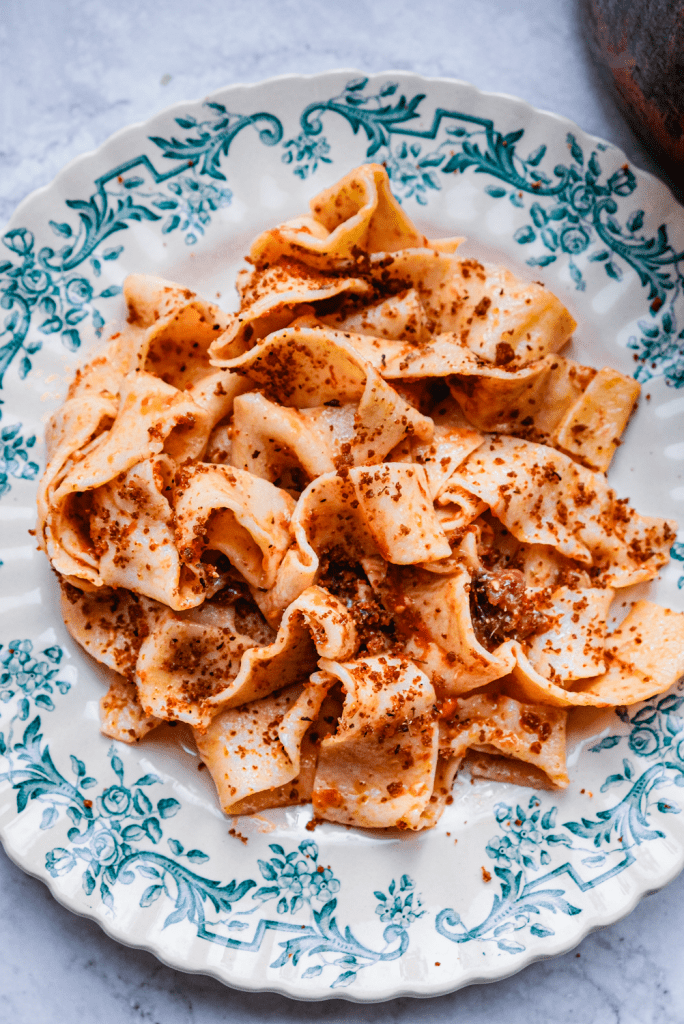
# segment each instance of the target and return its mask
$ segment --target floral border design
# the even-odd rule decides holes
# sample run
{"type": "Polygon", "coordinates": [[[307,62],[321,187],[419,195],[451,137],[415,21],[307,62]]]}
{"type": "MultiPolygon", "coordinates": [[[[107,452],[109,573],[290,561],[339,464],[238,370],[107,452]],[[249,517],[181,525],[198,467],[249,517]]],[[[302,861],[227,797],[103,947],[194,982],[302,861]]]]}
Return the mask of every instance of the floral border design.
{"type": "Polygon", "coordinates": [[[617,709],[618,717],[630,728],[628,733],[607,735],[589,749],[593,754],[614,748],[626,740],[631,753],[651,764],[638,774],[633,761],[624,757],[621,771],[607,776],[600,792],[629,784],[629,790],[615,806],[596,812],[596,817],[566,822],[556,827],[558,809],[555,805],[542,814],[539,796],[530,797],[527,813],[519,804],[515,809],[502,803],[495,805],[495,816],[501,832],[490,840],[485,851],[494,864],[494,872],[500,881],[500,893],[495,895],[488,916],[477,925],[467,926],[453,908],[441,910],[434,925],[441,935],[458,944],[475,940],[495,943],[500,951],[511,954],[525,952],[524,932],[542,939],[555,933],[541,911],[572,916],[582,912],[570,902],[565,888],[548,887],[567,876],[581,893],[598,887],[625,870],[635,861],[635,848],[665,835],[652,821],[653,814],[681,813],[680,804],[658,792],[669,786],[684,787],[684,717],[676,713],[684,703],[684,695],[669,694],[629,714],[626,708],[617,709]],[[550,869],[554,851],[564,849],[576,853],[587,877],[583,875],[570,860],[550,869]],[[590,845],[579,845],[577,840],[586,840],[590,845]]]}
{"type": "Polygon", "coordinates": [[[258,952],[269,930],[288,935],[271,967],[280,968],[290,960],[296,966],[305,957],[309,963],[300,976],[310,980],[331,969],[338,970],[329,987],[345,987],[353,983],[362,969],[403,956],[409,946],[409,926],[426,913],[409,875],[391,880],[386,891],[375,891],[376,913],[385,925],[381,950],[373,950],[359,941],[348,926],[340,930],[335,915],[340,884],[331,867],[320,864],[318,844],[307,839],[288,852],[279,844],[270,844],[271,858],[256,862],[264,883],[258,888],[254,877],[222,883],[192,869],[211,858],[199,848],[186,849],[177,837],[163,835],[168,823],[182,808],[174,797],[154,795],[163,781],[152,772],[127,782],[124,766],[114,743],[107,752],[112,779],[102,787],[80,758],[70,754],[71,781],[56,765],[41,733],[41,713],[53,711],[55,693],[66,694],[71,686],[60,677],[61,647],[53,646],[35,654],[31,640],[13,640],[0,655],[0,701],[11,713],[0,716],[8,721],[0,735],[0,760],[7,764],[0,781],[8,781],[16,793],[17,813],[22,813],[33,800],[44,806],[39,828],[47,831],[67,819],[71,824],[62,843],[47,853],[44,867],[54,879],[79,869],[86,897],[97,896],[114,915],[117,886],[148,882],[137,901],[145,909],[163,898],[174,907],[164,920],[164,928],[188,921],[198,938],[246,952],[258,952]],[[256,916],[267,903],[275,906],[276,918],[256,916]],[[251,929],[251,938],[237,937],[251,929]],[[164,838],[169,852],[161,849],[164,838]]]}
{"type": "MultiPolygon", "coordinates": [[[[10,475],[16,479],[35,479],[39,469],[38,464],[31,460],[30,451],[36,444],[36,435],[23,436],[21,422],[0,427],[0,499],[11,490],[10,475]]],[[[2,403],[0,399],[0,421],[2,417],[2,403]]]]}

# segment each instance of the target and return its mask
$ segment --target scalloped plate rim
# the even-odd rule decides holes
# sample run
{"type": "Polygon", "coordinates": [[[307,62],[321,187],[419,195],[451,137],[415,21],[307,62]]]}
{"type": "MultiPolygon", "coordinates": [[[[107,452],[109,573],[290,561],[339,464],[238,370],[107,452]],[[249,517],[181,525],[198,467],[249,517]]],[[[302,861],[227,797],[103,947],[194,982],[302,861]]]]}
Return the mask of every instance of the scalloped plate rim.
{"type": "Polygon", "coordinates": [[[591,934],[612,926],[630,916],[643,899],[660,892],[672,883],[682,872],[684,864],[678,866],[658,885],[635,894],[627,909],[621,908],[611,917],[589,925],[576,940],[564,943],[560,940],[560,948],[554,951],[523,954],[519,960],[511,961],[514,965],[511,970],[499,972],[496,976],[478,974],[474,971],[454,984],[448,983],[429,992],[417,991],[408,988],[388,994],[369,998],[355,996],[354,990],[330,991],[329,995],[313,994],[309,996],[302,987],[297,991],[288,991],[290,983],[294,987],[299,980],[278,984],[242,984],[240,979],[227,980],[210,967],[186,968],[166,957],[163,952],[148,940],[139,942],[130,937],[121,938],[114,928],[108,927],[109,922],[94,911],[85,910],[54,889],[51,877],[46,878],[20,862],[7,847],[0,830],[0,844],[8,857],[23,873],[43,883],[57,903],[71,913],[95,923],[108,938],[130,949],[138,949],[150,953],[166,966],[183,974],[209,976],[226,987],[237,991],[280,995],[296,1001],[310,1003],[331,1001],[336,999],[360,1005],[378,1004],[401,998],[428,999],[445,996],[475,985],[488,985],[509,979],[535,963],[555,959],[573,951],[591,934]]]}

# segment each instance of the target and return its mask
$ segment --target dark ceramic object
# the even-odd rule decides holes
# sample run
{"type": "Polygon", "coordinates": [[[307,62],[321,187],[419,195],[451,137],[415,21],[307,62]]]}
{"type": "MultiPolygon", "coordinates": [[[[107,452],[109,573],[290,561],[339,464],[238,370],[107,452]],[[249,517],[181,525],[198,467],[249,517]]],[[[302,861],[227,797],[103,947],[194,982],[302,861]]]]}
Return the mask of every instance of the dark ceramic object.
{"type": "Polygon", "coordinates": [[[626,118],[651,155],[662,164],[680,195],[684,189],[684,0],[583,0],[589,27],[590,43],[596,58],[603,66],[612,82],[614,94],[626,118]]]}

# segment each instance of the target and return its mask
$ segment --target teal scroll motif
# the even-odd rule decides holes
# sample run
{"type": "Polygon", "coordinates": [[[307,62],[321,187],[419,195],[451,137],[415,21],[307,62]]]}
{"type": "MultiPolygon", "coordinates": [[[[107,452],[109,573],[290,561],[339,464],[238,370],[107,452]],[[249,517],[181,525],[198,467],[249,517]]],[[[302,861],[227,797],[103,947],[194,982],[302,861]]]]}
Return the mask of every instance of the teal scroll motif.
{"type": "Polygon", "coordinates": [[[6,313],[0,332],[0,387],[10,365],[18,359],[18,377],[23,378],[32,370],[32,357],[42,346],[41,340],[27,340],[31,323],[43,335],[59,334],[65,347],[73,352],[81,346],[79,326],[89,318],[98,336],[104,324],[100,303],[120,293],[116,284],[98,291],[97,282],[106,263],[117,260],[124,248],[120,245],[105,245],[117,234],[140,222],[159,222],[162,233],[184,231],[186,244],[193,244],[209,222],[212,212],[230,203],[233,193],[219,184],[226,179],[219,166],[236,135],[247,127],[256,128],[263,145],[275,146],[282,139],[282,127],[278,118],[265,112],[247,116],[232,114],[220,103],[207,103],[211,116],[203,121],[190,116],[175,118],[176,125],[191,132],[183,138],[151,138],[164,158],[174,163],[166,170],[158,171],[147,155],[136,155],[95,180],[95,190],[89,199],[67,199],[65,207],[79,219],[51,220],[49,226],[60,245],[38,246],[33,232],[21,227],[6,233],[2,240],[9,257],[0,261],[0,306],[6,313]]]}
{"type": "Polygon", "coordinates": [[[495,816],[502,833],[490,840],[485,851],[494,862],[494,872],[499,880],[500,894],[495,893],[489,915],[477,925],[468,926],[453,908],[444,909],[437,915],[435,926],[440,935],[458,944],[478,940],[492,942],[502,951],[511,954],[524,952],[526,948],[520,937],[526,932],[541,938],[553,935],[555,930],[547,924],[544,911],[572,916],[582,911],[568,900],[564,889],[555,884],[566,873],[582,888],[584,884],[571,864],[566,863],[555,869],[539,873],[542,868],[550,863],[554,849],[560,846],[570,847],[573,843],[554,826],[558,808],[554,807],[542,814],[540,799],[535,795],[530,798],[527,813],[519,804],[515,809],[502,803],[495,805],[495,816]]]}
{"type": "Polygon", "coordinates": [[[436,929],[443,936],[458,944],[475,940],[495,943],[501,951],[512,954],[526,951],[523,939],[526,933],[542,938],[554,934],[547,913],[574,915],[582,911],[571,903],[567,890],[556,885],[569,879],[580,893],[596,888],[628,868],[635,861],[634,849],[643,843],[665,836],[653,821],[654,814],[681,813],[679,803],[661,793],[666,787],[684,787],[684,718],[676,713],[684,703],[684,696],[671,693],[632,712],[619,708],[620,719],[631,727],[629,733],[605,736],[589,750],[596,753],[616,747],[624,741],[634,756],[653,762],[639,773],[630,758],[623,758],[622,771],[607,776],[600,792],[627,785],[630,789],[614,807],[596,812],[595,817],[566,822],[559,829],[556,825],[558,810],[554,805],[542,815],[538,796],[531,797],[527,810],[496,804],[495,813],[501,832],[488,843],[486,853],[495,862],[494,869],[501,891],[494,896],[489,915],[479,924],[467,926],[453,908],[446,909],[437,914],[436,929]],[[551,868],[554,852],[561,850],[573,859],[551,868]],[[582,839],[590,845],[579,845],[582,839]]]}
{"type": "Polygon", "coordinates": [[[412,880],[406,875],[390,882],[387,892],[375,891],[377,914],[384,925],[382,949],[374,950],[359,941],[349,927],[339,928],[335,914],[341,885],[330,866],[322,865],[317,844],[307,839],[288,852],[281,844],[270,844],[270,858],[257,861],[263,884],[258,887],[254,877],[222,883],[195,870],[210,857],[199,848],[187,849],[176,837],[164,835],[170,821],[182,808],[178,800],[163,794],[162,779],[150,772],[132,781],[126,779],[123,762],[112,745],[108,754],[111,777],[104,786],[88,772],[84,761],[71,754],[69,778],[56,765],[41,732],[41,714],[54,710],[54,696],[69,691],[69,684],[59,676],[63,650],[55,645],[35,655],[30,640],[15,640],[0,655],[0,705],[6,705],[12,714],[0,716],[0,758],[7,765],[0,778],[9,781],[16,793],[18,814],[36,800],[44,807],[39,828],[50,830],[68,818],[70,825],[60,845],[47,852],[45,867],[54,878],[79,870],[85,895],[100,900],[114,913],[120,886],[147,883],[137,901],[143,910],[162,899],[171,906],[163,927],[188,922],[198,938],[248,953],[259,952],[268,931],[287,935],[271,968],[307,961],[301,976],[307,980],[328,972],[331,988],[350,986],[362,969],[400,958],[408,950],[410,925],[425,914],[412,880]],[[266,904],[273,906],[275,917],[262,917],[259,913],[266,904]]]}
{"type": "Polygon", "coordinates": [[[644,233],[645,212],[637,208],[618,219],[624,201],[636,190],[637,180],[627,164],[607,176],[600,163],[607,146],[601,143],[587,156],[574,134],[567,133],[568,161],[547,169],[543,166],[548,147],[543,143],[524,157],[519,152],[524,136],[523,128],[502,134],[491,120],[437,107],[429,127],[419,130],[411,125],[420,117],[425,94],[397,97],[399,83],[387,82],[375,93],[366,93],[368,78],[352,79],[338,96],[308,105],[300,117],[300,135],[286,142],[283,158],[303,178],[315,172],[320,162],[330,163],[330,146],[322,133],[324,114],[343,116],[355,134],[364,133],[368,141],[365,157],[385,164],[398,200],[412,199],[426,206],[432,193],[441,189],[444,175],[471,171],[497,179],[484,190],[495,199],[508,199],[515,207],[529,209],[529,222],[516,229],[515,242],[533,251],[526,261],[530,267],[543,267],[563,259],[578,290],[585,290],[588,270],[601,267],[609,279],[621,280],[625,264],[634,270],[647,293],[648,315],[638,323],[640,334],[628,340],[639,364],[634,376],[642,382],[661,375],[670,386],[684,387],[684,332],[677,323],[675,304],[684,293],[684,252],[677,252],[670,244],[666,225],[660,225],[654,234],[644,233]]]}

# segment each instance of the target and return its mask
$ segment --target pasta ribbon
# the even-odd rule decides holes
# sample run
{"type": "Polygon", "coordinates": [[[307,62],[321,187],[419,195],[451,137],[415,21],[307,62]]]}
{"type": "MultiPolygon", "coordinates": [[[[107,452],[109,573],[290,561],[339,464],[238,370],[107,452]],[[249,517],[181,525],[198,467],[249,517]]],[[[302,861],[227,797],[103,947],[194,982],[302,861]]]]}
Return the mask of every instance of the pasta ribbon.
{"type": "Polygon", "coordinates": [[[314,309],[338,296],[366,296],[373,291],[371,283],[359,277],[341,277],[323,273],[287,257],[280,257],[272,264],[252,268],[242,289],[242,309],[233,318],[228,327],[213,340],[210,350],[211,357],[218,361],[235,358],[269,335],[287,326],[306,310],[314,309]]]}
{"type": "Polygon", "coordinates": [[[100,699],[101,729],[103,735],[127,743],[135,742],[141,739],[160,724],[159,719],[146,715],[141,706],[135,684],[119,677],[112,680],[108,692],[100,699]]]}
{"type": "Polygon", "coordinates": [[[427,239],[419,233],[392,194],[384,167],[373,163],[353,171],[335,185],[316,196],[310,203],[311,214],[299,217],[261,235],[252,244],[249,255],[256,265],[273,263],[282,256],[293,257],[312,267],[323,268],[335,267],[341,260],[353,259],[356,253],[385,253],[427,244],[427,239]]]}
{"type": "Polygon", "coordinates": [[[582,565],[596,569],[605,585],[622,587],[652,579],[668,559],[670,547],[675,535],[675,524],[657,518],[640,516],[610,489],[604,476],[587,470],[562,453],[522,439],[498,435],[475,451],[452,478],[489,506],[494,514],[514,536],[529,543],[549,545],[582,565]]]}
{"type": "Polygon", "coordinates": [[[176,536],[185,561],[200,568],[202,552],[215,550],[225,555],[252,586],[268,588],[273,585],[279,565],[290,544],[289,522],[295,503],[286,492],[255,476],[235,468],[199,463],[182,475],[176,496],[176,536]]]}
{"type": "Polygon", "coordinates": [[[344,706],[335,734],[322,740],[312,796],[314,812],[329,820],[371,828],[394,826],[412,829],[421,827],[421,816],[432,794],[438,754],[439,726],[432,717],[434,691],[426,676],[409,661],[379,656],[340,664],[322,658],[321,667],[331,680],[339,679],[345,692],[344,706]]]}
{"type": "Polygon", "coordinates": [[[484,753],[501,753],[509,758],[527,763],[542,771],[555,787],[566,788],[569,782],[565,766],[566,712],[539,704],[524,704],[504,695],[484,694],[469,697],[459,702],[455,710],[440,723],[440,752],[461,760],[469,750],[484,753]]]}
{"type": "Polygon", "coordinates": [[[284,406],[303,410],[340,407],[350,403],[355,403],[353,433],[344,452],[346,465],[379,462],[409,432],[425,440],[432,439],[433,425],[431,420],[418,412],[389,386],[367,361],[360,357],[350,342],[339,332],[295,326],[272,336],[258,347],[226,365],[235,373],[245,375],[272,400],[284,406]]]}
{"type": "MultiPolygon", "coordinates": [[[[213,722],[205,734],[196,734],[198,749],[215,782],[222,808],[228,813],[239,813],[248,799],[256,794],[267,793],[271,798],[265,806],[297,802],[311,793],[299,791],[299,776],[302,765],[301,747],[304,736],[317,716],[328,689],[328,682],[314,677],[306,687],[295,685],[286,688],[280,693],[222,713],[213,722]],[[283,799],[282,788],[290,789],[290,794],[283,799]]],[[[250,810],[258,809],[252,801],[250,810]]]]}

